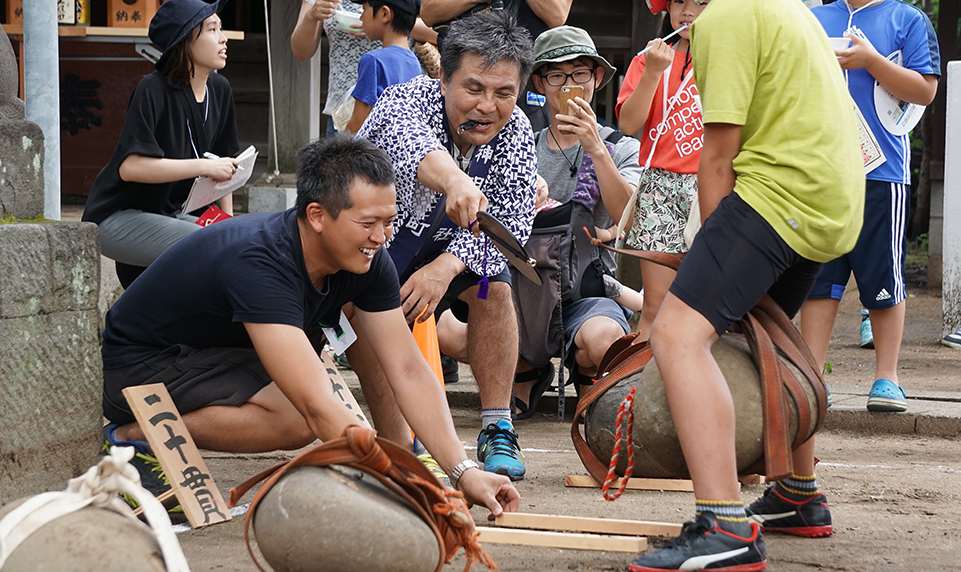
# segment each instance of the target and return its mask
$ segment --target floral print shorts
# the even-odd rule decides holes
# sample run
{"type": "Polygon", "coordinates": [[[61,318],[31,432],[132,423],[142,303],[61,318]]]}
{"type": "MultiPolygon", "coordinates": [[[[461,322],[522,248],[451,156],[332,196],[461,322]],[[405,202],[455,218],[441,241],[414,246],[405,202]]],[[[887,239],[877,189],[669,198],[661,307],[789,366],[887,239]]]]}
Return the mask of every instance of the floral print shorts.
{"type": "Polygon", "coordinates": [[[632,224],[627,236],[626,242],[629,247],[639,250],[674,253],[682,253],[688,250],[683,235],[689,216],[693,199],[697,192],[697,175],[677,173],[657,168],[649,168],[643,172],[636,201],[632,224]]]}

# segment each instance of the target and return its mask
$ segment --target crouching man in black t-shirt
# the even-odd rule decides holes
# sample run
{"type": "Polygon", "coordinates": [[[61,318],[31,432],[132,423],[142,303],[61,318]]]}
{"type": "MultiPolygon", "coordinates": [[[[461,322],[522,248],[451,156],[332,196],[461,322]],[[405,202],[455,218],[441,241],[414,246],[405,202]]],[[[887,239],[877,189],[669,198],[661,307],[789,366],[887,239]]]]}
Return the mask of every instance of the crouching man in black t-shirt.
{"type": "MultiPolygon", "coordinates": [[[[324,328],[350,327],[341,319],[343,305],[353,303],[353,321],[359,331],[378,332],[367,340],[387,375],[387,382],[410,426],[447,474],[460,475],[457,484],[469,501],[485,505],[494,513],[518,510],[519,496],[507,477],[473,469],[456,434],[442,388],[419,351],[402,312],[396,271],[383,246],[392,234],[396,212],[393,168],[384,152],[365,140],[342,136],[313,143],[300,152],[296,208],[284,212],[248,215],[217,223],[178,242],[153,263],[107,313],[102,353],[104,366],[104,414],[112,423],[105,428],[106,443],[137,446],[139,464],[157,463],[121,392],[124,387],[164,382],[197,446],[213,451],[254,452],[302,448],[317,439],[331,440],[358,419],[336,398],[318,354],[324,328]]],[[[158,467],[145,466],[142,475],[160,477],[152,493],[166,486],[158,467]]]]}

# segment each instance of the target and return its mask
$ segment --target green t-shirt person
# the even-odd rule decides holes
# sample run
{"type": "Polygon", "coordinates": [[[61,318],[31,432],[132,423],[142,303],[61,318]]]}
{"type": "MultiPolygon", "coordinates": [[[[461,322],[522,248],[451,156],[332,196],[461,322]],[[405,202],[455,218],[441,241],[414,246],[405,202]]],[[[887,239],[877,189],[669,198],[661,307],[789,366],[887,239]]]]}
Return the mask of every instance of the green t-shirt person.
{"type": "Polygon", "coordinates": [[[705,123],[724,123],[742,126],[740,151],[732,164],[737,175],[734,191],[772,226],[781,238],[799,255],[817,262],[827,262],[853,249],[861,228],[864,196],[864,172],[855,116],[850,100],[840,69],[823,28],[803,4],[794,0],[713,0],[692,26],[692,58],[705,123]]]}

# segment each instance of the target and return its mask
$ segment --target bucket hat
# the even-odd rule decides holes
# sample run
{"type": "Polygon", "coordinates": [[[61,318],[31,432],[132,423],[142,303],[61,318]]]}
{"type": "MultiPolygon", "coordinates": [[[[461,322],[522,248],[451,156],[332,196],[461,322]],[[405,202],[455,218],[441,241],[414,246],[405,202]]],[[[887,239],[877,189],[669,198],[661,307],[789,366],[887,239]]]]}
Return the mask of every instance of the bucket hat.
{"type": "Polygon", "coordinates": [[[535,72],[544,65],[550,63],[558,63],[584,57],[594,60],[604,71],[604,77],[597,89],[604,87],[614,76],[616,69],[604,58],[599,55],[589,34],[583,29],[570,26],[561,26],[541,33],[534,43],[535,60],[533,66],[535,72]]]}
{"type": "Polygon", "coordinates": [[[156,69],[161,69],[169,54],[171,49],[186,38],[189,33],[209,17],[221,10],[227,0],[216,0],[210,4],[204,0],[167,0],[159,8],[150,22],[148,34],[151,41],[161,49],[163,54],[156,64],[156,69]]]}

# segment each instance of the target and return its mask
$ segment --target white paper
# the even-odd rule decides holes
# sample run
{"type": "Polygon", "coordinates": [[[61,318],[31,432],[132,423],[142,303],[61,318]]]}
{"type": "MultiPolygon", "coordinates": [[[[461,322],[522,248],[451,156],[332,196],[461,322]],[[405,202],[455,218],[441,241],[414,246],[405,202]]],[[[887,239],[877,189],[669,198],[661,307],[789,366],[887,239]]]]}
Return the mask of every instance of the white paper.
{"type": "Polygon", "coordinates": [[[236,172],[229,180],[216,182],[206,177],[198,177],[194,182],[189,195],[184,204],[182,212],[187,213],[206,206],[215,202],[245,185],[251,176],[258,153],[254,146],[250,146],[235,158],[239,161],[236,172]]]}
{"type": "Polygon", "coordinates": [[[322,327],[322,331],[325,333],[328,343],[336,354],[343,354],[352,343],[357,340],[357,335],[353,330],[350,323],[342,310],[340,314],[339,326],[332,328],[322,327]]]}
{"type": "MultiPolygon", "coordinates": [[[[925,107],[920,105],[906,102],[899,99],[891,94],[877,82],[875,82],[874,97],[877,114],[880,122],[885,129],[895,136],[904,136],[914,129],[921,120],[925,107]]],[[[900,49],[888,56],[888,60],[902,66],[902,55],[900,49]]]]}
{"type": "Polygon", "coordinates": [[[882,151],[878,142],[859,109],[855,103],[854,108],[858,126],[859,140],[864,164],[865,174],[868,174],[886,161],[882,151]]]}

